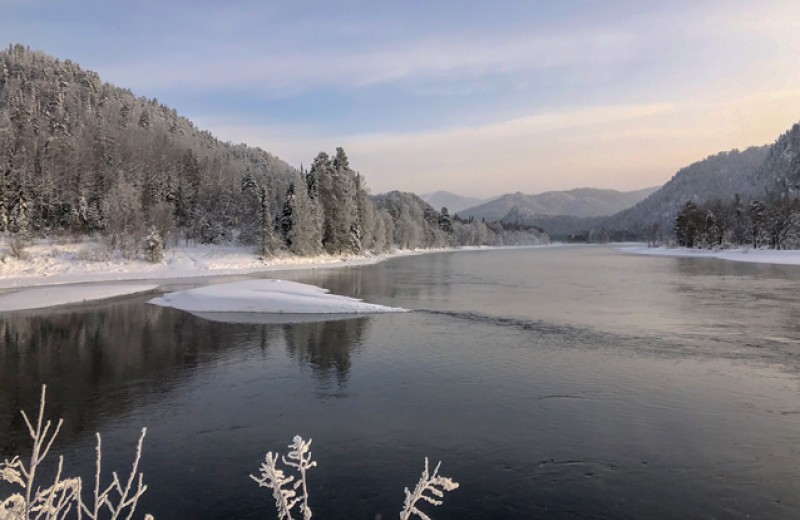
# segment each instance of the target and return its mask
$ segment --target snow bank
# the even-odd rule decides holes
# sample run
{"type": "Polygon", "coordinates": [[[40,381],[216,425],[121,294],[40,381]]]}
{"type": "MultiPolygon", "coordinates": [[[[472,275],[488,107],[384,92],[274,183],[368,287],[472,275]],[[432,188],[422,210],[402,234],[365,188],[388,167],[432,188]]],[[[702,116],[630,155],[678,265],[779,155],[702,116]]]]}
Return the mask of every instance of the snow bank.
{"type": "MultiPolygon", "coordinates": [[[[165,253],[163,262],[155,264],[139,259],[124,258],[115,252],[110,252],[101,242],[89,240],[77,243],[54,243],[44,239],[25,248],[26,260],[21,260],[8,254],[8,247],[0,239],[0,288],[28,287],[32,286],[94,282],[167,279],[256,273],[283,270],[363,266],[377,263],[393,257],[462,250],[498,249],[490,247],[394,251],[386,254],[299,257],[288,254],[265,259],[253,252],[253,247],[226,245],[200,245],[171,247],[165,253]]],[[[519,246],[524,248],[554,247],[547,245],[534,246],[519,246]]]]}
{"type": "Polygon", "coordinates": [[[158,287],[157,285],[113,284],[109,285],[65,285],[26,289],[14,292],[0,294],[0,312],[35,309],[100,300],[122,296],[152,291],[158,287]]]}
{"type": "MultiPolygon", "coordinates": [[[[90,240],[74,243],[59,243],[49,240],[40,240],[28,245],[24,251],[25,260],[9,255],[7,243],[0,239],[0,290],[40,287],[50,287],[51,291],[20,291],[0,296],[0,311],[31,309],[95,300],[152,290],[156,286],[134,285],[105,285],[93,287],[87,284],[91,282],[105,283],[114,281],[157,280],[245,274],[288,270],[363,266],[377,263],[395,257],[444,252],[497,249],[501,248],[489,246],[417,250],[397,250],[384,254],[300,257],[287,254],[265,259],[254,253],[251,247],[227,245],[203,245],[172,247],[167,251],[163,262],[155,264],[138,259],[123,258],[119,253],[109,252],[102,242],[90,240]],[[55,288],[70,284],[62,289],[55,288]]],[[[517,246],[521,248],[555,247],[548,245],[517,246]]]]}
{"type": "Polygon", "coordinates": [[[406,312],[402,309],[366,303],[358,299],[332,294],[327,290],[316,286],[283,280],[259,279],[223,284],[206,286],[189,290],[165,294],[161,297],[150,300],[152,304],[179,309],[194,313],[229,313],[294,314],[365,314],[399,312],[406,312]]]}
{"type": "MultiPolygon", "coordinates": [[[[279,270],[356,266],[373,264],[393,255],[353,256],[338,256],[322,255],[314,257],[298,257],[289,255],[265,259],[254,253],[252,247],[211,245],[184,246],[171,248],[166,251],[163,262],[155,264],[139,259],[127,259],[116,253],[110,253],[102,243],[91,241],[76,243],[53,244],[44,240],[26,247],[25,252],[28,258],[21,260],[4,253],[4,248],[0,244],[0,288],[25,287],[37,285],[71,284],[91,282],[166,279],[241,274],[279,270]]],[[[399,254],[413,254],[411,251],[399,254]]]]}
{"type": "Polygon", "coordinates": [[[644,246],[626,246],[616,248],[618,252],[653,256],[676,257],[711,258],[741,262],[783,265],[800,265],[800,250],[769,250],[755,249],[707,250],[679,248],[667,248],[661,247],[651,248],[644,246]]]}

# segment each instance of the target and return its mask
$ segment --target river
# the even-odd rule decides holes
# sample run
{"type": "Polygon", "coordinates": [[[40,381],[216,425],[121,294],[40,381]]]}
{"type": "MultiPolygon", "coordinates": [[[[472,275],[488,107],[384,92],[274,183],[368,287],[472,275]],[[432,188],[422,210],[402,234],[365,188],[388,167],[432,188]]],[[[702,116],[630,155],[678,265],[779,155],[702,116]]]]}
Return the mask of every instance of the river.
{"type": "MultiPolygon", "coordinates": [[[[403,503],[403,487],[414,485],[427,455],[462,486],[444,497],[444,506],[423,508],[435,519],[576,518],[797,518],[800,501],[800,268],[689,258],[665,258],[624,255],[602,246],[441,253],[406,257],[360,268],[272,273],[268,276],[321,285],[336,293],[415,311],[307,324],[239,324],[208,321],[180,311],[147,304],[148,295],[53,310],[0,314],[0,459],[29,452],[19,408],[35,409],[40,384],[48,384],[48,415],[66,419],[54,451],[63,454],[68,471],[92,478],[94,431],[103,433],[105,467],[122,470],[129,464],[140,427],[148,426],[142,466],[148,488],[139,508],[161,519],[276,518],[270,493],[250,480],[268,450],[284,452],[294,433],[313,438],[312,453],[320,465],[309,472],[311,503],[316,519],[395,519],[403,503]]],[[[236,279],[228,278],[171,282],[165,291],[236,279]]]]}

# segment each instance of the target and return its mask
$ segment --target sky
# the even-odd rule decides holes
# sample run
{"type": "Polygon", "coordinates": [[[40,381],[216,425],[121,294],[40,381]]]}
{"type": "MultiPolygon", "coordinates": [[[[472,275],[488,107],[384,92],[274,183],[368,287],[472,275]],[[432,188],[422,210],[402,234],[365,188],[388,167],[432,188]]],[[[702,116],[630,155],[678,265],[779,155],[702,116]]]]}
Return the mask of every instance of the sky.
{"type": "Polygon", "coordinates": [[[515,191],[530,193],[584,187],[630,190],[663,184],[681,167],[720,151],[771,143],[800,118],[800,1],[736,0],[503,1],[447,0],[231,1],[103,1],[0,0],[0,44],[20,43],[98,72],[102,79],[168,105],[223,140],[257,145],[296,166],[307,165],[319,151],[343,147],[374,193],[397,189],[419,193],[446,190],[469,196],[487,197],[515,191]]]}

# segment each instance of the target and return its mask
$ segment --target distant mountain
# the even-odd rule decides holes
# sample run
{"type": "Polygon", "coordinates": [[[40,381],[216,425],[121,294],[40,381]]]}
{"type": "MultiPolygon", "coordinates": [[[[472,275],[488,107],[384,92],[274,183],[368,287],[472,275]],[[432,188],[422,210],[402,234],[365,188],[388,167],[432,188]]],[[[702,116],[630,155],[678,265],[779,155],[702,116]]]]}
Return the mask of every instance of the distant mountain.
{"type": "Polygon", "coordinates": [[[671,232],[678,211],[689,200],[700,203],[716,198],[730,200],[738,193],[745,200],[763,193],[769,184],[777,183],[772,168],[759,174],[758,179],[753,176],[765,162],[768,154],[772,157],[769,146],[748,147],[745,151],[733,150],[716,154],[681,169],[660,189],[636,205],[615,215],[606,221],[605,225],[612,229],[623,229],[631,231],[640,231],[646,227],[658,224],[662,234],[671,232]]]}
{"type": "Polygon", "coordinates": [[[443,207],[448,208],[449,213],[453,214],[467,208],[485,203],[495,199],[491,198],[484,198],[484,199],[459,195],[448,191],[438,191],[424,194],[418,196],[439,211],[443,207]]]}
{"type": "Polygon", "coordinates": [[[657,224],[662,238],[671,237],[676,216],[685,203],[691,200],[698,204],[717,198],[730,201],[738,193],[744,201],[770,193],[795,193],[800,185],[800,155],[795,150],[800,151],[800,126],[796,125],[792,130],[783,135],[771,146],[751,147],[743,151],[735,150],[719,153],[680,169],[666,184],[636,204],[613,215],[600,218],[579,218],[567,215],[544,215],[521,206],[515,207],[505,216],[505,221],[537,226],[543,229],[554,239],[563,239],[570,235],[589,233],[588,236],[641,237],[643,230],[657,224]]]}
{"type": "Polygon", "coordinates": [[[492,201],[473,207],[458,212],[459,216],[464,217],[472,216],[477,219],[496,220],[502,219],[513,209],[525,215],[567,215],[575,217],[596,217],[612,215],[639,202],[659,188],[655,187],[635,191],[627,192],[589,188],[580,188],[567,191],[555,191],[547,192],[536,195],[528,195],[519,192],[505,195],[492,201]]]}

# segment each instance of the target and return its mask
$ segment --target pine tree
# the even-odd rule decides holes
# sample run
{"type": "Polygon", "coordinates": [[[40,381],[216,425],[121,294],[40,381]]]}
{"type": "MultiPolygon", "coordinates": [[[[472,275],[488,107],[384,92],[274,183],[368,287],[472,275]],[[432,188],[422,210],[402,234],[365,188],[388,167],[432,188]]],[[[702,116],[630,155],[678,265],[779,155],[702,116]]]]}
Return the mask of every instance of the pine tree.
{"type": "Polygon", "coordinates": [[[349,168],[349,161],[343,149],[339,147],[335,158],[332,164],[328,161],[328,156],[324,152],[320,153],[312,166],[312,171],[318,175],[320,198],[323,207],[324,221],[322,242],[325,249],[331,254],[351,253],[360,251],[360,240],[358,236],[360,229],[354,217],[357,213],[355,198],[355,191],[354,173],[349,168]]]}
{"type": "Polygon", "coordinates": [[[753,200],[750,204],[747,213],[749,225],[748,226],[749,236],[752,246],[757,249],[761,244],[764,239],[766,224],[766,205],[761,200],[753,200]]]}
{"type": "Polygon", "coordinates": [[[454,233],[452,222],[447,208],[442,206],[438,221],[438,225],[439,229],[450,235],[454,233]]]}
{"type": "Polygon", "coordinates": [[[264,186],[260,187],[259,197],[260,209],[259,213],[260,221],[260,254],[265,257],[272,251],[273,245],[273,219],[270,211],[269,204],[268,189],[264,186]]]}
{"type": "Polygon", "coordinates": [[[0,197],[0,232],[5,232],[9,230],[9,226],[10,222],[9,213],[4,200],[0,197]]]}
{"type": "Polygon", "coordinates": [[[148,234],[143,243],[142,247],[145,259],[152,263],[160,263],[163,259],[164,243],[161,235],[156,227],[157,226],[151,226],[148,234]]]}
{"type": "Polygon", "coordinates": [[[11,230],[16,233],[25,236],[30,233],[30,214],[27,200],[24,193],[20,192],[12,212],[11,221],[11,230]]]}
{"type": "Polygon", "coordinates": [[[290,183],[287,192],[280,219],[280,227],[283,238],[288,247],[292,248],[294,240],[295,217],[297,200],[295,194],[295,187],[294,183],[290,183]]]}
{"type": "Polygon", "coordinates": [[[702,213],[694,202],[688,201],[676,219],[675,228],[675,235],[678,245],[685,247],[691,248],[695,247],[701,228],[703,220],[702,213]]]}
{"type": "Polygon", "coordinates": [[[141,114],[138,123],[139,128],[147,129],[151,126],[150,114],[148,110],[144,109],[141,114]]]}

